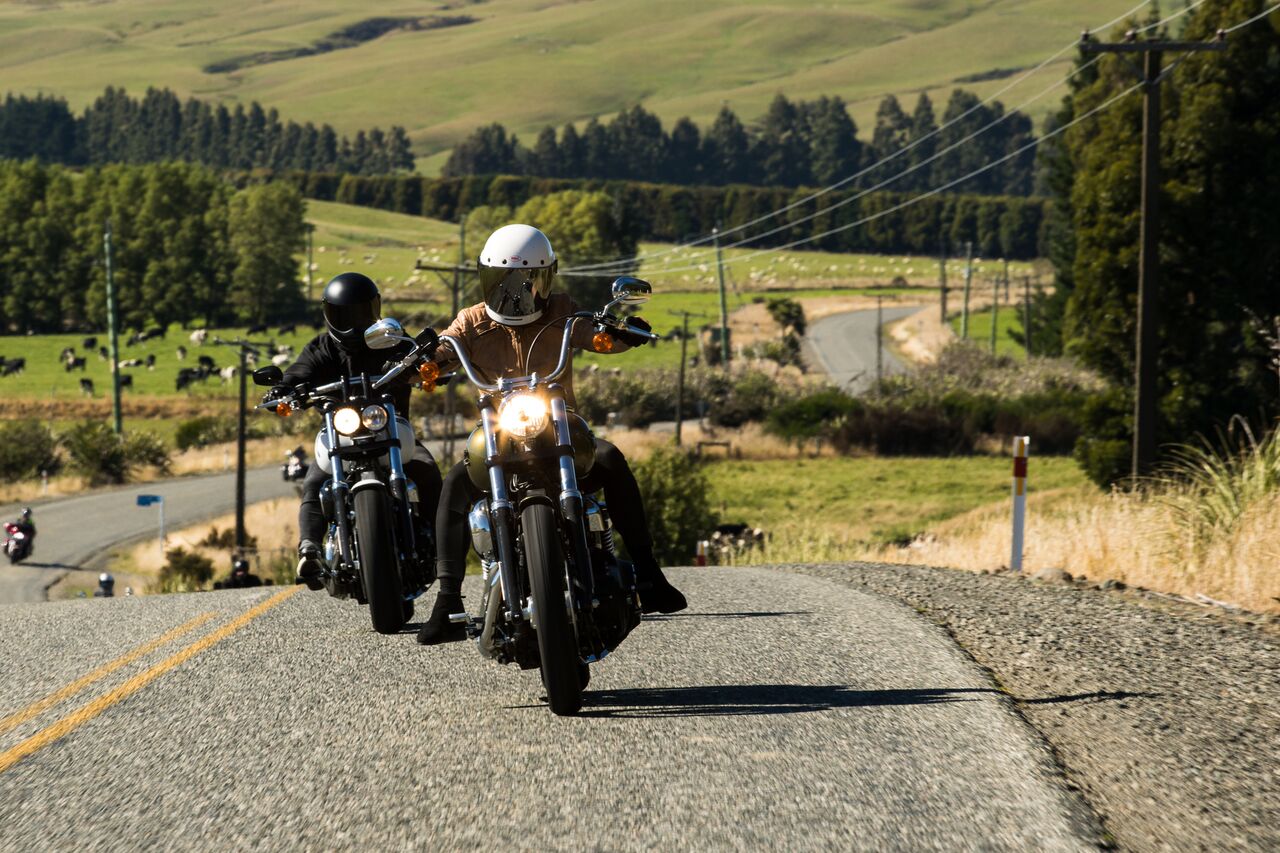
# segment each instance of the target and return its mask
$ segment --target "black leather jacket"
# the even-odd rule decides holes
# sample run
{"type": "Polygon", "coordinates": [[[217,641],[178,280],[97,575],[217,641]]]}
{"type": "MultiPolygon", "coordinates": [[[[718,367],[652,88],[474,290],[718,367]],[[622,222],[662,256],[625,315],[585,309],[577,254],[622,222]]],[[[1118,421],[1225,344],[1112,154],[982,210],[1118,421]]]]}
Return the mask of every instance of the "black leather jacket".
{"type": "MultiPolygon", "coordinates": [[[[293,365],[284,372],[283,384],[294,386],[305,383],[313,388],[343,378],[362,374],[379,375],[384,372],[383,366],[389,361],[403,357],[411,347],[406,343],[394,349],[372,350],[360,344],[358,348],[347,349],[324,331],[306,345],[293,365]]],[[[389,388],[397,412],[407,419],[411,385],[398,382],[389,388]]],[[[411,379],[416,375],[409,371],[406,376],[411,379]]]]}

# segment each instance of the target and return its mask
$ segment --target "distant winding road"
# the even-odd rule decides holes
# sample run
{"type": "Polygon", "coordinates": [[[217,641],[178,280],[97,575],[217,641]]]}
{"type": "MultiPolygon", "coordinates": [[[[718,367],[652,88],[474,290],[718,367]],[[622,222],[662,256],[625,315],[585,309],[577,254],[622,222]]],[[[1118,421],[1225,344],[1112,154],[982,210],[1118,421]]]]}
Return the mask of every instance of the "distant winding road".
{"type": "MultiPolygon", "coordinates": [[[[34,519],[37,529],[35,552],[28,560],[14,567],[0,557],[0,603],[45,601],[47,588],[70,570],[76,570],[118,543],[158,533],[158,509],[154,506],[143,508],[136,506],[137,495],[152,494],[164,496],[166,525],[171,530],[235,510],[235,473],[223,474],[177,478],[77,496],[34,505],[34,519]]],[[[249,503],[294,494],[294,484],[283,482],[277,465],[249,470],[246,475],[246,498],[249,503]]],[[[20,505],[0,506],[0,518],[11,519],[20,512],[20,505]]]]}
{"type": "MultiPolygon", "coordinates": [[[[806,337],[807,346],[817,358],[817,366],[827,372],[836,385],[854,392],[866,389],[874,382],[876,363],[876,333],[877,311],[863,310],[828,316],[815,322],[809,327],[806,337]]],[[[896,306],[883,309],[883,320],[886,325],[909,316],[919,310],[918,306],[896,306]]],[[[883,367],[886,375],[903,372],[904,366],[890,351],[886,343],[883,355],[883,367]]]]}

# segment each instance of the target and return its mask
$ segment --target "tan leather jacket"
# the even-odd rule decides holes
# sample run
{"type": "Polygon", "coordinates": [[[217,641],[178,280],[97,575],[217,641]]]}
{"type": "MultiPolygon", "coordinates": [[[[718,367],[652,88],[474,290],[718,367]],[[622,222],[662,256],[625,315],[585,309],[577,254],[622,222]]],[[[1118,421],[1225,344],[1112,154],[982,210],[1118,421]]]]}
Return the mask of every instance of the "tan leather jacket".
{"type": "MultiPolygon", "coordinates": [[[[536,372],[544,376],[554,370],[558,362],[565,318],[579,310],[567,293],[555,293],[550,297],[547,309],[538,320],[523,326],[506,326],[491,319],[486,312],[484,302],[463,309],[442,334],[455,337],[465,346],[472,365],[484,382],[495,383],[502,377],[526,376],[536,372]]],[[[582,319],[576,322],[571,339],[571,348],[596,352],[592,342],[594,331],[589,321],[582,319]]],[[[459,362],[446,344],[437,351],[436,359],[443,372],[456,367],[459,362]]],[[[572,359],[571,349],[569,366],[558,381],[565,387],[567,405],[574,406],[572,359]]],[[[612,353],[622,352],[630,347],[615,338],[612,353]]]]}

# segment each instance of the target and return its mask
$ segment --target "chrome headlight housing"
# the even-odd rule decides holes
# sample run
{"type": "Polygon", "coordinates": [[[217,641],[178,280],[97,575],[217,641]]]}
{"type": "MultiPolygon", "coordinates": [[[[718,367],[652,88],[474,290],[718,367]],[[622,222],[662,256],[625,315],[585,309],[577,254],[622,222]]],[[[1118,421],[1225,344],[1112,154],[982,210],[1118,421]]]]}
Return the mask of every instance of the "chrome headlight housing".
{"type": "Polygon", "coordinates": [[[371,432],[377,432],[383,429],[387,424],[389,419],[387,410],[383,406],[374,404],[366,407],[361,413],[361,421],[364,427],[371,432]]]}
{"type": "Polygon", "coordinates": [[[529,392],[519,392],[508,397],[499,407],[499,429],[517,439],[526,440],[538,435],[547,425],[549,418],[549,410],[547,402],[539,395],[529,392]]]}
{"type": "Polygon", "coordinates": [[[361,427],[361,414],[353,407],[343,407],[335,411],[333,415],[334,428],[342,435],[351,436],[358,432],[361,427]]]}

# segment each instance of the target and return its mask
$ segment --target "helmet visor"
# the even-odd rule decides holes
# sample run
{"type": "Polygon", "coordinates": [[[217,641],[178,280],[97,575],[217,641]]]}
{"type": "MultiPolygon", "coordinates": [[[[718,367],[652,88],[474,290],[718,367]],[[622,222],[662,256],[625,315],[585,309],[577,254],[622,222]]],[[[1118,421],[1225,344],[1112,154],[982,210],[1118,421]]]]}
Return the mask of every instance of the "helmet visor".
{"type": "Polygon", "coordinates": [[[363,338],[365,330],[380,318],[380,297],[375,297],[372,301],[346,305],[325,303],[323,309],[326,322],[331,332],[341,339],[349,341],[363,338]]]}
{"type": "Polygon", "coordinates": [[[545,306],[553,285],[556,267],[554,263],[551,267],[510,269],[480,266],[480,277],[487,307],[500,316],[512,318],[526,317],[540,312],[545,306]]]}

